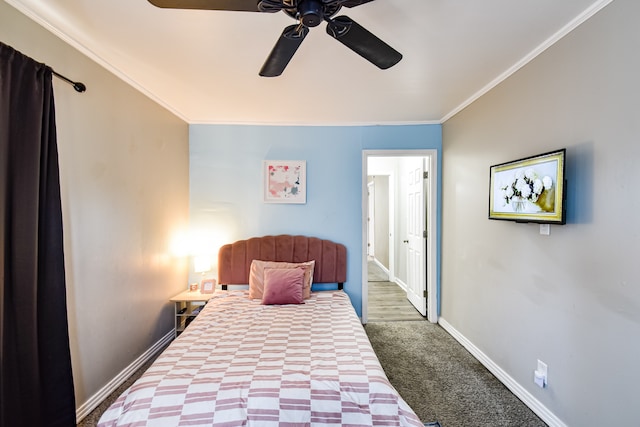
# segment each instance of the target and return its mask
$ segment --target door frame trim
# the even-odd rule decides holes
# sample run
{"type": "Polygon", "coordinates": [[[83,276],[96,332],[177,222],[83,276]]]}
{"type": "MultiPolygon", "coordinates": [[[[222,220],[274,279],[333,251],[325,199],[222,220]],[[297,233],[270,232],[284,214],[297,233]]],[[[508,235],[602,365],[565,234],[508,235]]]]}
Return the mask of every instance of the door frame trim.
{"type": "Polygon", "coordinates": [[[429,233],[427,240],[427,257],[426,261],[427,275],[427,293],[431,296],[427,301],[427,320],[433,323],[438,323],[438,309],[440,296],[438,290],[437,276],[438,242],[437,216],[438,208],[437,198],[438,180],[438,152],[434,149],[417,149],[413,150],[362,150],[362,204],[362,233],[362,322],[366,324],[368,315],[368,283],[367,276],[368,272],[367,259],[367,220],[368,210],[367,191],[368,163],[369,157],[424,157],[428,158],[429,174],[429,192],[427,204],[427,218],[429,233]]]}

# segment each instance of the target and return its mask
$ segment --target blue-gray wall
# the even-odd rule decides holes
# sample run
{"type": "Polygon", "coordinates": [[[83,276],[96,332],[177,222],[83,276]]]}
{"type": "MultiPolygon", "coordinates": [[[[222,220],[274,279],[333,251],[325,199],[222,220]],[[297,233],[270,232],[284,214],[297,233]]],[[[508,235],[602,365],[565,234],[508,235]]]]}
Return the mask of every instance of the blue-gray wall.
{"type": "Polygon", "coordinates": [[[348,276],[345,288],[360,316],[362,301],[362,150],[383,150],[436,149],[439,153],[442,146],[441,125],[431,125],[318,127],[305,126],[190,125],[190,207],[191,223],[195,233],[205,236],[211,244],[209,251],[214,261],[219,245],[234,240],[266,234],[300,234],[317,236],[345,244],[348,251],[348,276]],[[262,160],[305,160],[307,164],[307,201],[304,205],[263,203],[262,160]]]}

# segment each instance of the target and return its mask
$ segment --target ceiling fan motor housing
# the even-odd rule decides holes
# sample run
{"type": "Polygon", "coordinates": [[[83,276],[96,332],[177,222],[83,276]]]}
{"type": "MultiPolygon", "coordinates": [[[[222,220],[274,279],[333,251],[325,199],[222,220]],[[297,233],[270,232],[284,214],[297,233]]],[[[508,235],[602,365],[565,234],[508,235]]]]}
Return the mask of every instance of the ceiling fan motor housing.
{"type": "Polygon", "coordinates": [[[321,0],[302,0],[298,5],[298,9],[299,19],[302,23],[304,25],[308,27],[314,27],[319,25],[323,20],[323,6],[321,0]]]}

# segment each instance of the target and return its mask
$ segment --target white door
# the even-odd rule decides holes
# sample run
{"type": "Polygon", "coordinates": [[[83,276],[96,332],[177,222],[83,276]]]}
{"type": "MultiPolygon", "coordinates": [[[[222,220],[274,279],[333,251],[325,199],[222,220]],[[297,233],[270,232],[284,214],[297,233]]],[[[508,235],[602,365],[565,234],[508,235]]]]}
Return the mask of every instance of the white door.
{"type": "Polygon", "coordinates": [[[426,269],[426,246],[427,228],[425,199],[426,178],[424,162],[424,158],[412,158],[408,163],[408,224],[407,229],[408,237],[405,241],[408,247],[407,298],[423,316],[427,316],[426,269]]]}

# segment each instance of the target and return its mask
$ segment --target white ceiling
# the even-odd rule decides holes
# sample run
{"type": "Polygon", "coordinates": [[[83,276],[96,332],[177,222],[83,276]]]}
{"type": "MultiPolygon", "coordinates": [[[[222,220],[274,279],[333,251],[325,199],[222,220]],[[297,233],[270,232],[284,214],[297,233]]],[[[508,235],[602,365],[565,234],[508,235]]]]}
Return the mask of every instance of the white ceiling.
{"type": "MultiPolygon", "coordinates": [[[[283,12],[273,14],[265,13],[160,9],[143,0],[5,0],[98,62],[190,123],[318,124],[329,125],[419,123],[440,123],[454,114],[613,0],[377,0],[352,9],[344,8],[338,14],[346,14],[403,54],[402,62],[387,70],[380,70],[325,34],[324,24],[313,28],[283,74],[274,78],[259,77],[258,72],[284,27],[295,22],[283,12]]],[[[82,80],[82,76],[65,70],[74,79],[82,80]]]]}

